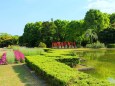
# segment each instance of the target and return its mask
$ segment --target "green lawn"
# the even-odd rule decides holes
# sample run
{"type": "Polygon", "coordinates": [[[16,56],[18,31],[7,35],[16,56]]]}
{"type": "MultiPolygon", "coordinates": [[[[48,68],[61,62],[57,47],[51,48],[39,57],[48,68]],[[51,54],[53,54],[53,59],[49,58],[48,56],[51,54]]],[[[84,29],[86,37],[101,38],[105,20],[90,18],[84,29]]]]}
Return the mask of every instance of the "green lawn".
{"type": "Polygon", "coordinates": [[[28,68],[27,68],[25,64],[10,64],[8,65],[0,65],[0,86],[46,86],[46,82],[42,81],[44,80],[39,79],[39,77],[35,77],[34,73],[30,72],[28,68]]]}

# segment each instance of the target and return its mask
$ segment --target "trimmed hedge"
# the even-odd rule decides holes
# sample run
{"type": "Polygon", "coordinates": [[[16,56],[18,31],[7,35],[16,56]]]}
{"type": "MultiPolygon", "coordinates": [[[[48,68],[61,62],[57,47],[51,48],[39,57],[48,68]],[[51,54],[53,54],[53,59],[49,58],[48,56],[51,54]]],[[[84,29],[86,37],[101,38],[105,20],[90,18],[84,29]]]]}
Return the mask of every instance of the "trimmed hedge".
{"type": "Polygon", "coordinates": [[[26,60],[27,65],[32,69],[43,78],[47,80],[50,84],[52,86],[111,86],[110,83],[109,83],[105,81],[100,81],[94,78],[87,74],[83,73],[71,68],[63,63],[59,62],[54,59],[51,58],[53,57],[47,57],[38,55],[36,56],[27,56],[25,62],[26,60]]]}

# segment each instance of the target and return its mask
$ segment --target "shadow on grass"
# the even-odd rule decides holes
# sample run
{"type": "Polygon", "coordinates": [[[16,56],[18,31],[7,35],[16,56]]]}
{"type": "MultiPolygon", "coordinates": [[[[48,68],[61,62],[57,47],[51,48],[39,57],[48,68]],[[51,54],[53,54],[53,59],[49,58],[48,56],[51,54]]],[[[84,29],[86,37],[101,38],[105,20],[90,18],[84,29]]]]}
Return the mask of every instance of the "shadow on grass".
{"type": "Polygon", "coordinates": [[[26,66],[25,64],[15,64],[17,65],[13,65],[12,68],[13,68],[15,73],[17,74],[21,82],[25,84],[24,86],[46,86],[43,81],[43,80],[38,79],[35,75],[34,76],[26,66]]]}

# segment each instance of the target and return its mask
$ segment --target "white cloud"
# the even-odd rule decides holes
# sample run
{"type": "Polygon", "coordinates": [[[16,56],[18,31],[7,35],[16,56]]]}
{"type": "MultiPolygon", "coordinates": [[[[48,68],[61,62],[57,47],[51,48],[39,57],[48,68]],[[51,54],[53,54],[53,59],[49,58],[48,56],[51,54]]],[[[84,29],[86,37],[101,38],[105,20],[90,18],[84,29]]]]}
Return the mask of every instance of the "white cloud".
{"type": "Polygon", "coordinates": [[[98,9],[102,11],[103,12],[111,13],[115,12],[115,0],[88,0],[88,4],[87,8],[90,9],[98,9]]]}

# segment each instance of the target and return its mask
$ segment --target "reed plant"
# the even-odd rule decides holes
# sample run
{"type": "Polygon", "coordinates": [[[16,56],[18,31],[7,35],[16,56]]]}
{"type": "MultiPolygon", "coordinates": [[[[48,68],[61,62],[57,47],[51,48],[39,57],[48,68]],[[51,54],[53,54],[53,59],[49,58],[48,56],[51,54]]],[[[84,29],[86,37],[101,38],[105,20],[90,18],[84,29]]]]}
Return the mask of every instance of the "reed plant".
{"type": "Polygon", "coordinates": [[[7,56],[7,61],[10,65],[11,64],[15,63],[15,58],[13,50],[8,50],[7,53],[6,58],[7,56]]]}
{"type": "Polygon", "coordinates": [[[30,48],[17,46],[12,46],[13,51],[14,50],[18,50],[24,54],[26,56],[39,55],[45,51],[41,48],[30,48]]]}

